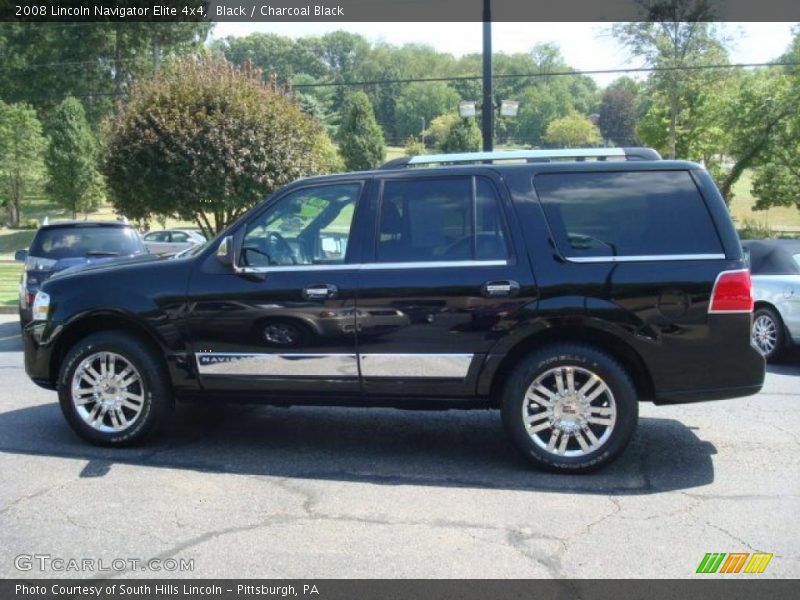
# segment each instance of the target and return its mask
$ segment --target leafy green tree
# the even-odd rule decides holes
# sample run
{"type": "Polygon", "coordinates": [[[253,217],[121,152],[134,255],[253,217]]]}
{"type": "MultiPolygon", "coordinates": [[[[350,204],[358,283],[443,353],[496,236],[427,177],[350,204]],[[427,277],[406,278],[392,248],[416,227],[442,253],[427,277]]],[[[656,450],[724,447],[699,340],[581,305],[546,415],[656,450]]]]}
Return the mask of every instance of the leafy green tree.
{"type": "Polygon", "coordinates": [[[121,105],[106,127],[107,151],[104,167],[113,204],[117,210],[136,220],[147,222],[153,217],[172,216],[194,221],[208,236],[222,231],[249,208],[279,187],[300,177],[322,172],[331,167],[331,143],[319,125],[299,108],[295,101],[278,86],[265,82],[259,69],[239,69],[220,59],[210,58],[199,60],[187,58],[172,62],[151,79],[140,80],[132,87],[129,101],[121,105]]]}
{"type": "Polygon", "coordinates": [[[386,151],[383,133],[375,119],[372,107],[366,94],[362,92],[355,92],[347,97],[343,111],[343,122],[339,131],[340,149],[347,170],[368,170],[379,166],[385,159],[386,151]]]}
{"type": "Polygon", "coordinates": [[[30,105],[21,103],[8,105],[0,101],[0,202],[6,210],[7,224],[13,227],[19,225],[21,208],[24,200],[33,190],[39,188],[45,177],[43,157],[46,141],[42,134],[42,128],[35,111],[30,105]]]}
{"type": "Polygon", "coordinates": [[[668,131],[667,154],[674,159],[677,155],[679,120],[682,102],[688,97],[687,89],[695,75],[708,77],[699,71],[691,72],[684,68],[727,60],[723,44],[714,26],[708,22],[713,16],[710,0],[672,0],[668,2],[657,0],[644,5],[650,9],[649,21],[616,24],[612,29],[613,35],[637,57],[644,59],[649,66],[661,69],[650,76],[656,89],[662,93],[668,107],[668,131]]]}
{"type": "Polygon", "coordinates": [[[425,127],[437,117],[448,112],[455,113],[460,99],[456,91],[443,82],[418,82],[408,84],[398,98],[396,105],[397,131],[401,138],[419,134],[423,128],[423,119],[425,127]]]}
{"type": "Polygon", "coordinates": [[[475,120],[471,118],[459,119],[453,123],[440,147],[442,151],[447,153],[454,152],[476,152],[480,150],[482,146],[482,137],[481,132],[475,120]]]}
{"type": "Polygon", "coordinates": [[[599,129],[586,117],[575,113],[552,121],[547,127],[544,139],[547,144],[554,147],[563,147],[570,148],[596,146],[600,144],[602,140],[599,129]]]}
{"type": "Polygon", "coordinates": [[[521,142],[535,146],[540,146],[545,142],[544,137],[548,124],[554,120],[565,116],[573,110],[568,91],[562,88],[536,85],[525,89],[519,99],[519,113],[515,121],[511,124],[512,130],[511,135],[521,142]]]}
{"type": "Polygon", "coordinates": [[[214,41],[211,45],[212,51],[220,52],[231,63],[242,66],[248,63],[261,69],[267,78],[274,72],[281,83],[293,82],[297,74],[305,74],[317,78],[329,75],[329,68],[318,54],[307,44],[291,38],[275,34],[254,33],[244,37],[229,37],[214,41]]]}
{"type": "MultiPolygon", "coordinates": [[[[211,24],[203,22],[143,22],[113,21],[96,23],[80,22],[46,26],[34,22],[0,23],[0,31],[6,42],[2,49],[3,67],[0,71],[0,97],[7,102],[27,101],[35,107],[44,121],[48,121],[53,110],[67,95],[78,97],[83,103],[91,123],[96,124],[113,109],[115,99],[125,95],[131,82],[138,77],[150,76],[161,68],[162,64],[173,57],[201,50],[211,24]]],[[[174,4],[173,0],[165,0],[164,4],[174,4]]]]}
{"type": "Polygon", "coordinates": [[[49,146],[45,157],[49,176],[48,191],[53,200],[71,212],[74,219],[78,213],[87,213],[96,209],[104,198],[104,183],[97,166],[98,155],[97,142],[87,121],[82,104],[76,98],[68,97],[55,109],[49,129],[49,146]]]}
{"type": "Polygon", "coordinates": [[[637,99],[635,93],[628,89],[610,86],[603,94],[599,113],[598,124],[604,138],[612,141],[619,146],[630,146],[636,144],[636,126],[638,115],[637,99]]]}

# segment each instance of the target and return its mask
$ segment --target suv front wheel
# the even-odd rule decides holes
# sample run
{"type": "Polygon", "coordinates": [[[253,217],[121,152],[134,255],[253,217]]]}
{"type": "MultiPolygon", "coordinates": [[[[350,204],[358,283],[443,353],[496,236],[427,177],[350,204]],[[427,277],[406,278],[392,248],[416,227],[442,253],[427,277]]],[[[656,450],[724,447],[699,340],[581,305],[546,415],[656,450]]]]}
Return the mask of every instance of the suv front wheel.
{"type": "Polygon", "coordinates": [[[81,437],[94,444],[110,446],[130,445],[141,440],[169,420],[173,406],[173,400],[165,368],[149,349],[136,337],[122,331],[111,331],[92,334],[80,340],[72,347],[63,361],[58,380],[58,392],[61,409],[70,425],[81,437]]]}
{"type": "Polygon", "coordinates": [[[592,347],[578,344],[552,345],[528,356],[514,370],[505,387],[502,408],[503,421],[507,430],[522,453],[537,466],[556,472],[586,472],[598,469],[614,460],[627,446],[635,430],[638,417],[638,400],[634,386],[628,374],[618,362],[603,352],[592,347]]]}

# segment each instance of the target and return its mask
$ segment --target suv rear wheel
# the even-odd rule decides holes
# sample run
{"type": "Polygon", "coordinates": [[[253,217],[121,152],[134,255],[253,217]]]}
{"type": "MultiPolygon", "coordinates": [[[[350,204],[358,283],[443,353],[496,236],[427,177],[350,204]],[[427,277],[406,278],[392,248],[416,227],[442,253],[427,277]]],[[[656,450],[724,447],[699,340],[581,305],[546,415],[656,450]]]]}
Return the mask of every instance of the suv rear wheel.
{"type": "Polygon", "coordinates": [[[618,362],[603,352],[589,346],[574,344],[548,346],[528,356],[514,370],[505,387],[502,408],[503,421],[507,430],[518,447],[526,457],[539,467],[556,472],[589,472],[612,462],[627,446],[635,430],[638,417],[638,400],[634,386],[628,374],[618,362]]]}
{"type": "Polygon", "coordinates": [[[99,445],[128,445],[138,442],[169,420],[174,404],[165,368],[149,350],[136,337],[124,332],[111,331],[92,334],[80,340],[68,353],[62,365],[58,381],[58,392],[61,409],[70,425],[82,438],[99,445]]]}

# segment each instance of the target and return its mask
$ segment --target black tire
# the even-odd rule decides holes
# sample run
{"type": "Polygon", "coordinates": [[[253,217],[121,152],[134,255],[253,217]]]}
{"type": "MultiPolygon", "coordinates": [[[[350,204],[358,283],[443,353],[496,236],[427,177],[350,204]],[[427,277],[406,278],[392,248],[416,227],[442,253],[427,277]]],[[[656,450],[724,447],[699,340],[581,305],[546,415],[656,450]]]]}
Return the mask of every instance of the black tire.
{"type": "Polygon", "coordinates": [[[755,346],[759,349],[767,362],[776,362],[781,356],[785,348],[785,333],[783,321],[777,311],[770,307],[760,307],[755,312],[753,318],[751,337],[755,346]],[[762,341],[756,339],[756,327],[760,319],[765,319],[771,322],[774,327],[775,335],[774,346],[769,350],[766,349],[762,341]]]}
{"type": "MultiPolygon", "coordinates": [[[[580,344],[558,344],[543,348],[525,357],[515,368],[505,385],[502,401],[502,415],[505,428],[523,455],[539,468],[559,473],[584,473],[596,470],[614,461],[628,445],[636,428],[638,419],[638,397],[630,377],[626,371],[614,358],[591,346],[580,344]],[[532,423],[546,428],[540,432],[529,434],[523,415],[524,409],[530,420],[532,414],[546,415],[547,411],[556,412],[555,407],[547,408],[526,399],[529,388],[540,376],[545,376],[557,367],[572,367],[573,388],[580,388],[595,373],[610,392],[610,397],[604,393],[588,404],[599,403],[594,409],[609,410],[606,406],[615,408],[616,414],[612,422],[609,416],[591,415],[604,420],[608,419],[612,424],[608,426],[587,423],[575,425],[578,431],[568,434],[559,431],[557,446],[567,437],[567,453],[583,453],[575,456],[560,455],[542,446],[544,437],[557,431],[547,424],[549,418],[534,416],[532,423]],[[578,444],[578,434],[589,449],[584,451],[578,444]],[[600,443],[594,449],[589,433],[600,443]],[[609,435],[603,439],[606,429],[609,435]]],[[[580,419],[574,411],[578,405],[567,401],[566,405],[559,405],[558,412],[569,417],[560,423],[572,423],[569,419],[580,419]]],[[[588,388],[587,394],[597,388],[588,388]]]]}
{"type": "MultiPolygon", "coordinates": [[[[57,387],[60,405],[65,418],[76,433],[90,443],[105,446],[123,446],[136,444],[154,433],[171,419],[174,403],[169,377],[164,364],[155,353],[137,337],[122,331],[97,332],[79,340],[68,352],[61,366],[57,387]],[[102,352],[111,353],[122,358],[135,368],[141,384],[133,384],[143,399],[139,413],[130,419],[130,425],[120,431],[101,431],[84,420],[73,398],[72,384],[76,371],[86,359],[102,352]]],[[[90,400],[88,406],[93,407],[95,402],[90,400]]]]}

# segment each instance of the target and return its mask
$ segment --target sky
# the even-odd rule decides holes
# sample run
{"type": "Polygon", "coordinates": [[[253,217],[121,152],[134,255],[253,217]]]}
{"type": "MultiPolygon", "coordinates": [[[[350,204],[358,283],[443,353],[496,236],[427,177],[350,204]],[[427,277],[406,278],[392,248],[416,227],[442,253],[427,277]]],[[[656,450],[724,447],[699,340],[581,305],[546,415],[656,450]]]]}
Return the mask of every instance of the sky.
{"type": "MultiPolygon", "coordinates": [[[[423,43],[456,56],[482,52],[482,23],[339,23],[317,22],[295,23],[258,23],[224,22],[216,24],[212,37],[245,36],[255,32],[272,33],[293,37],[319,35],[340,29],[361,34],[370,41],[401,45],[405,43],[423,43]]],[[[614,68],[633,68],[643,66],[640,59],[631,58],[627,51],[619,46],[609,33],[609,23],[504,23],[493,23],[493,52],[515,53],[529,51],[536,43],[553,42],[557,44],[569,65],[579,70],[596,70],[614,68]]],[[[775,59],[785,51],[791,40],[792,23],[731,23],[721,25],[724,35],[730,40],[729,47],[732,62],[739,63],[765,62],[775,59]]],[[[617,77],[616,75],[595,75],[597,83],[604,86],[617,77]]]]}

